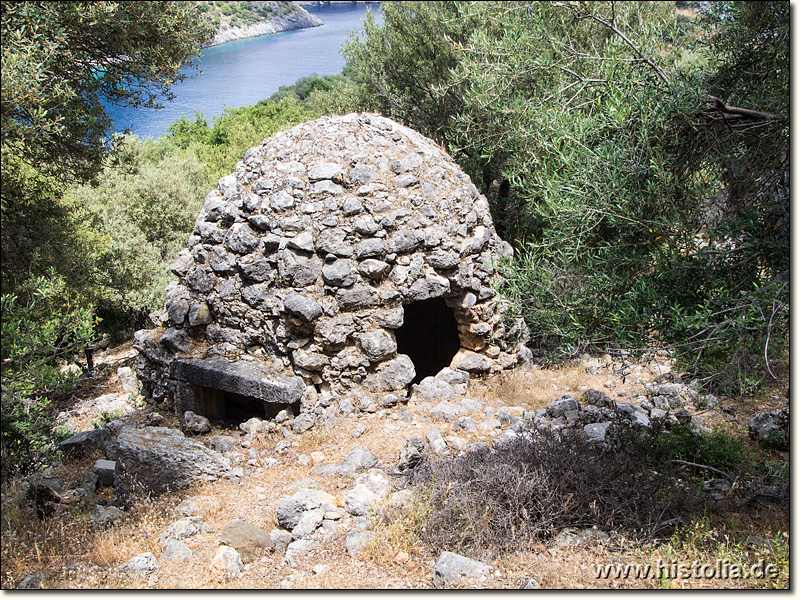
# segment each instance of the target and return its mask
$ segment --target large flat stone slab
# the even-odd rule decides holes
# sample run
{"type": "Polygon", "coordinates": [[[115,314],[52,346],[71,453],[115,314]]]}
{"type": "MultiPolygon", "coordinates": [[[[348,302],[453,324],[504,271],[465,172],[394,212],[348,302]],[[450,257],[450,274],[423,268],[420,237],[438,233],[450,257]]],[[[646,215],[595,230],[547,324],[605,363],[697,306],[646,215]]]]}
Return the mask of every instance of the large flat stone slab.
{"type": "Polygon", "coordinates": [[[129,504],[133,495],[138,494],[156,496],[166,492],[185,488],[191,485],[213,481],[229,473],[231,469],[230,462],[220,454],[208,448],[199,441],[187,439],[180,430],[162,427],[149,427],[135,428],[127,426],[121,429],[117,437],[115,484],[118,499],[125,505],[129,504]]]}
{"type": "Polygon", "coordinates": [[[301,400],[305,387],[302,378],[290,377],[270,371],[256,363],[248,361],[235,362],[222,358],[212,358],[210,359],[177,359],[170,365],[170,377],[192,384],[256,398],[266,402],[293,404],[301,400]]]}

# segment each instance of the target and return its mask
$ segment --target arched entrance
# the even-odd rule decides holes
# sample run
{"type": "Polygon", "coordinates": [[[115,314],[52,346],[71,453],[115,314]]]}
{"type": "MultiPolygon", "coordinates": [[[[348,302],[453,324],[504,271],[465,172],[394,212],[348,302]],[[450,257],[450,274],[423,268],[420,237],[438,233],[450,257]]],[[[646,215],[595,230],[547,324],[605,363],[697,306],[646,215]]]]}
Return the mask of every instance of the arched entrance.
{"type": "Polygon", "coordinates": [[[427,376],[435,376],[443,367],[448,367],[460,347],[460,343],[457,324],[452,310],[442,297],[410,303],[404,307],[404,324],[395,333],[397,344],[397,352],[409,356],[415,367],[416,376],[412,383],[417,383],[427,376]]]}

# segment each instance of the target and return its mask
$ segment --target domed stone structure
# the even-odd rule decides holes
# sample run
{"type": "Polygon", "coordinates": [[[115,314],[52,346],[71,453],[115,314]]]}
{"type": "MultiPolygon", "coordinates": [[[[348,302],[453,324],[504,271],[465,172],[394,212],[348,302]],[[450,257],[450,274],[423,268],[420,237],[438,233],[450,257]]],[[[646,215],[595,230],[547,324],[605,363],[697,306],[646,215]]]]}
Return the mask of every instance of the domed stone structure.
{"type": "Polygon", "coordinates": [[[206,199],[186,248],[180,252],[171,270],[179,279],[168,287],[162,329],[137,332],[138,373],[149,396],[178,411],[189,410],[214,418],[242,418],[274,414],[287,404],[298,411],[356,388],[373,394],[405,396],[409,385],[439,372],[485,373],[513,367],[519,361],[525,327],[506,313],[508,306],[495,292],[497,260],[512,255],[511,247],[499,238],[493,227],[487,201],[448,155],[431,140],[387,118],[371,114],[352,114],[341,117],[326,117],[294,127],[247,151],[233,175],[224,177],[206,199]]]}

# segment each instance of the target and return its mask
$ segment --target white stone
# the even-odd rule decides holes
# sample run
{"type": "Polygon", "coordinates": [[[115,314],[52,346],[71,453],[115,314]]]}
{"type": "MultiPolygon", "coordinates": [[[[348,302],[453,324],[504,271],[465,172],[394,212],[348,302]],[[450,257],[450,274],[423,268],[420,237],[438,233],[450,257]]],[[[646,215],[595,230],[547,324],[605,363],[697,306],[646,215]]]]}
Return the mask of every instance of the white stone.
{"type": "Polygon", "coordinates": [[[243,564],[239,553],[233,548],[229,546],[221,545],[217,550],[212,561],[212,567],[221,571],[226,575],[230,577],[238,575],[243,569],[243,564]]]}

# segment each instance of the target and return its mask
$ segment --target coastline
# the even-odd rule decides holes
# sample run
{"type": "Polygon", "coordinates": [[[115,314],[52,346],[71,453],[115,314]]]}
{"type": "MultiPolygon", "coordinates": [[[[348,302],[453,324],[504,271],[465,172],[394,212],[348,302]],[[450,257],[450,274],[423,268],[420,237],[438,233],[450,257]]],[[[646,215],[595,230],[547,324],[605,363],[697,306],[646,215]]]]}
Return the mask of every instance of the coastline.
{"type": "Polygon", "coordinates": [[[277,17],[243,26],[227,27],[218,31],[211,42],[205,48],[217,46],[233,41],[266,35],[270,35],[284,32],[321,26],[323,22],[300,6],[295,4],[298,10],[289,15],[277,17]]]}

